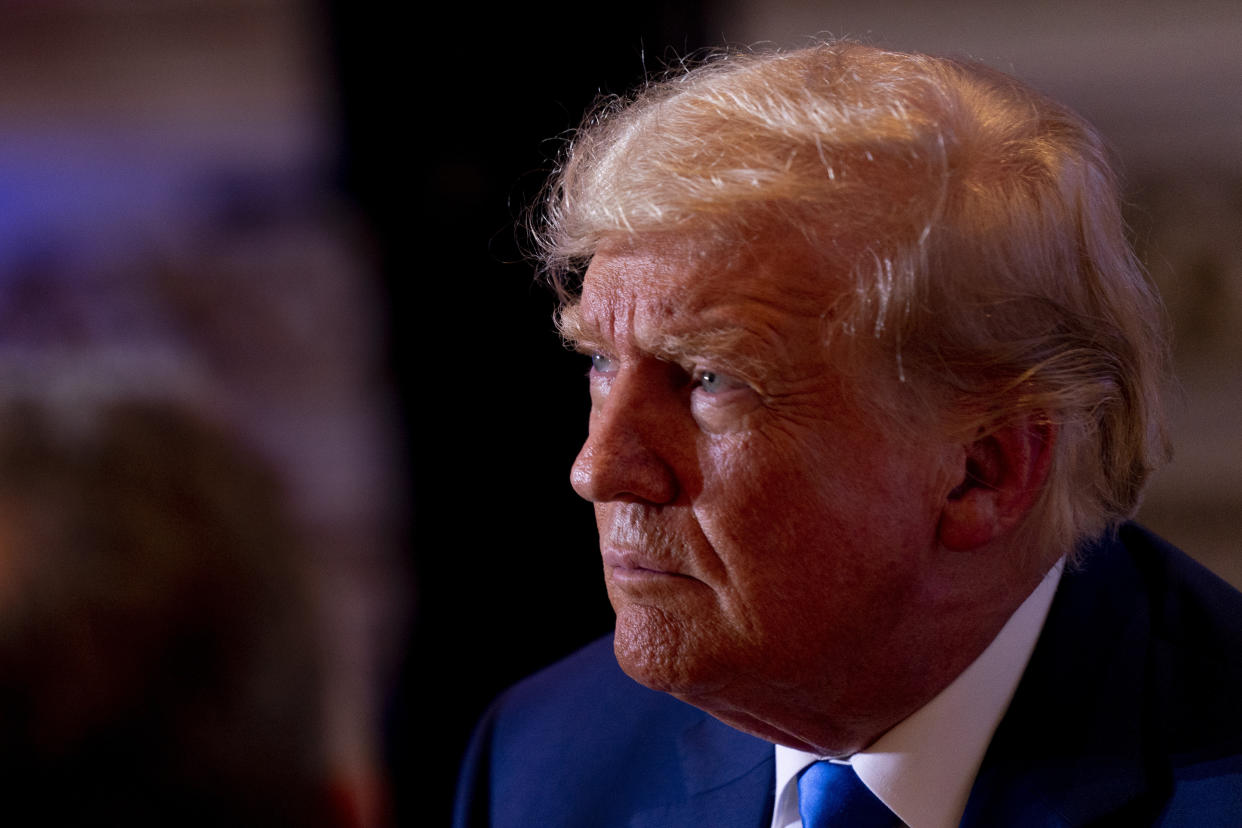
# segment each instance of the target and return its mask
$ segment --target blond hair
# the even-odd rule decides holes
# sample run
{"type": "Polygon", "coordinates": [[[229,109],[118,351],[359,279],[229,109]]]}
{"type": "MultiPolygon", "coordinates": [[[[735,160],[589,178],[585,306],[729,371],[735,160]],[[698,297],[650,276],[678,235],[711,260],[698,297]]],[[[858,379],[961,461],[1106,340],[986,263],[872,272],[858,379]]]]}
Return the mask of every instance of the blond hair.
{"type": "Polygon", "coordinates": [[[840,40],[789,52],[719,55],[597,109],[575,135],[549,185],[534,227],[542,267],[566,301],[572,299],[575,278],[605,238],[671,232],[719,244],[779,233],[802,239],[819,255],[826,273],[849,275],[849,290],[824,314],[832,341],[877,346],[891,357],[893,394],[879,395],[886,414],[907,425],[935,410],[938,427],[973,438],[1022,416],[1055,424],[1057,434],[1049,479],[1020,531],[1028,549],[1060,554],[1133,514],[1148,475],[1167,455],[1160,396],[1167,358],[1161,308],[1125,238],[1116,184],[1102,139],[1080,116],[1006,75],[968,61],[892,52],[840,40]]]}

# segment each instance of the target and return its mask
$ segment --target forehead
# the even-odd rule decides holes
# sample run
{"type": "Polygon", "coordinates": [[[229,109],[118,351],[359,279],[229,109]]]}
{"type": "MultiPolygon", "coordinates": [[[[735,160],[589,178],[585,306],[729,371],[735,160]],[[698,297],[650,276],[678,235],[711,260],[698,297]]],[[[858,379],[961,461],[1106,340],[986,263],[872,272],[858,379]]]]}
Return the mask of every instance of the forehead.
{"type": "Polygon", "coordinates": [[[571,316],[585,337],[646,340],[666,337],[693,338],[711,333],[783,338],[791,334],[790,327],[811,325],[818,331],[841,290],[824,273],[825,268],[804,245],[786,244],[776,238],[729,247],[685,238],[659,237],[632,242],[604,244],[594,257],[585,275],[581,300],[571,316]]]}

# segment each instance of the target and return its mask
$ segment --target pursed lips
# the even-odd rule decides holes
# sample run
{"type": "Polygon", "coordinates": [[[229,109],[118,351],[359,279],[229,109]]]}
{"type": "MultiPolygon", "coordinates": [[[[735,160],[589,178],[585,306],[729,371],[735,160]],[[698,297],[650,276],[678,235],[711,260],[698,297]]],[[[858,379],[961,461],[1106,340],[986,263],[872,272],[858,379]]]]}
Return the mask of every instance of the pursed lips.
{"type": "Polygon", "coordinates": [[[673,565],[656,559],[649,554],[630,549],[607,547],[602,550],[602,556],[605,569],[611,572],[613,580],[624,581],[636,581],[667,577],[686,578],[692,577],[676,570],[673,565]]]}

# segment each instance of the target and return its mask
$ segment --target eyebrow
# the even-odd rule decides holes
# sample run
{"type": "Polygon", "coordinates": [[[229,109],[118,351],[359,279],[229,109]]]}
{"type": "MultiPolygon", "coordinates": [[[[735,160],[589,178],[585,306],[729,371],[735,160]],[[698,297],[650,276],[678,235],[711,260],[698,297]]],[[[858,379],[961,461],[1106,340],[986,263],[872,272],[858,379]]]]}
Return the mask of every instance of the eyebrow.
{"type": "MultiPolygon", "coordinates": [[[[757,338],[754,333],[742,326],[725,325],[681,333],[659,332],[655,338],[639,342],[640,349],[659,359],[670,362],[682,362],[694,357],[710,359],[716,366],[745,379],[758,380],[766,373],[769,362],[761,357],[746,355],[743,342],[757,338]]],[[[558,329],[567,345],[584,354],[609,351],[608,339],[596,325],[584,317],[579,305],[575,303],[563,307],[557,318],[558,329]]]]}
{"type": "Polygon", "coordinates": [[[595,350],[597,345],[602,346],[602,337],[594,325],[588,325],[583,317],[579,303],[565,304],[558,312],[555,320],[558,331],[566,345],[582,352],[595,350]]]}

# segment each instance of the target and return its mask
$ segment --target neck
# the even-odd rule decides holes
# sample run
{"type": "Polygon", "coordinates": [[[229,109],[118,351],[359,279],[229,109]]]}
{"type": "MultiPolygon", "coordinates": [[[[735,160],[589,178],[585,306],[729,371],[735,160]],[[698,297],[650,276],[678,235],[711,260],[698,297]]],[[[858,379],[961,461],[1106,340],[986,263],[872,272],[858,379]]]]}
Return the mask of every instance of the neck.
{"type": "Polygon", "coordinates": [[[877,656],[866,661],[870,669],[852,668],[846,672],[850,680],[842,682],[838,676],[802,676],[800,682],[737,681],[707,697],[677,696],[734,728],[769,741],[822,756],[845,757],[866,749],[889,730],[936,697],[979,657],[1046,574],[1046,569],[1021,577],[1011,575],[985,590],[976,578],[973,589],[929,590],[921,611],[901,613],[904,620],[883,637],[878,653],[901,653],[903,657],[886,664],[877,656]]]}

